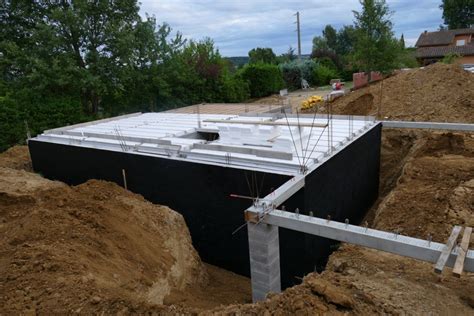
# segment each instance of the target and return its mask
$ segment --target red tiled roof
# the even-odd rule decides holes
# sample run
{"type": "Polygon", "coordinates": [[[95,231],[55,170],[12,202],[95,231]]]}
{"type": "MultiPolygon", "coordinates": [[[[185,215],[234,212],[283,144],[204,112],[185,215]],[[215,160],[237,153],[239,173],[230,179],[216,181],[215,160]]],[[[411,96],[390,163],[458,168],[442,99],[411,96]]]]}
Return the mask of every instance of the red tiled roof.
{"type": "Polygon", "coordinates": [[[467,29],[444,30],[433,32],[425,32],[421,34],[415,46],[420,47],[432,46],[447,45],[452,44],[456,35],[462,35],[467,34],[465,35],[474,34],[474,28],[465,28],[467,29]]]}

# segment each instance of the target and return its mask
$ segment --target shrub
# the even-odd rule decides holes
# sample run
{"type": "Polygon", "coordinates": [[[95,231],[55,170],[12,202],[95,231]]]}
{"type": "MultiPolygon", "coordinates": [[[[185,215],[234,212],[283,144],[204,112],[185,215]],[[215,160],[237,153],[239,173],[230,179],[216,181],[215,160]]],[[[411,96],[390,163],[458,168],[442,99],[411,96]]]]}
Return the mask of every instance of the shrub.
{"type": "Polygon", "coordinates": [[[0,97],[0,129],[2,132],[0,136],[0,152],[14,145],[24,143],[26,136],[26,130],[25,121],[27,124],[32,137],[48,129],[78,123],[93,119],[93,117],[88,117],[83,114],[81,103],[77,100],[70,98],[39,98],[35,100],[18,98],[14,98],[9,96],[0,97]]]}
{"type": "Polygon", "coordinates": [[[452,64],[456,62],[461,56],[457,53],[448,53],[442,60],[443,63],[448,64],[452,64]]]}
{"type": "Polygon", "coordinates": [[[290,62],[284,63],[279,66],[284,80],[287,88],[291,90],[300,89],[301,87],[301,80],[303,79],[307,80],[309,84],[315,84],[313,78],[313,74],[314,70],[317,65],[313,60],[295,60],[290,62]]]}
{"type": "Polygon", "coordinates": [[[283,88],[284,84],[281,73],[278,67],[274,65],[257,63],[258,64],[251,64],[247,65],[242,69],[240,73],[241,77],[248,82],[251,97],[262,97],[270,95],[277,92],[283,88]]]}
{"type": "Polygon", "coordinates": [[[221,86],[222,86],[221,98],[222,98],[224,102],[234,103],[241,102],[247,100],[250,96],[249,87],[248,83],[239,76],[235,75],[234,76],[226,75],[223,79],[221,86]]]}
{"type": "Polygon", "coordinates": [[[20,111],[16,103],[11,98],[7,97],[0,97],[0,153],[7,149],[11,146],[15,144],[22,143],[26,138],[26,131],[20,111]]]}
{"type": "Polygon", "coordinates": [[[315,69],[313,73],[313,79],[317,85],[321,86],[328,85],[331,79],[337,78],[339,76],[338,75],[337,71],[328,67],[323,65],[318,65],[315,69]]]}

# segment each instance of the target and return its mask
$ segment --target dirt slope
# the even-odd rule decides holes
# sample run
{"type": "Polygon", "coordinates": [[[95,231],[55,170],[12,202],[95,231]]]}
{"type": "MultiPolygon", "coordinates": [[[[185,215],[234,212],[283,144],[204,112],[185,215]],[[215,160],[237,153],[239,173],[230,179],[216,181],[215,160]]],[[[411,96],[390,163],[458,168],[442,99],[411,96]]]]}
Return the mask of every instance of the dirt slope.
{"type": "Polygon", "coordinates": [[[422,69],[403,71],[380,82],[355,91],[335,101],[332,106],[334,114],[373,115],[377,115],[380,119],[451,122],[459,122],[474,123],[474,74],[465,71],[458,65],[447,65],[438,63],[422,69]]]}
{"type": "Polygon", "coordinates": [[[107,313],[126,312],[193,313],[202,308],[210,308],[224,304],[250,301],[250,287],[248,279],[202,263],[192,245],[190,236],[182,216],[166,207],[152,204],[141,197],[111,183],[93,180],[74,187],[45,179],[38,175],[21,169],[30,166],[27,147],[16,147],[0,155],[0,269],[0,314],[15,314],[29,311],[39,313],[107,313]]]}
{"type": "Polygon", "coordinates": [[[61,183],[49,181],[25,171],[0,168],[0,198],[2,223],[0,227],[2,256],[0,263],[2,272],[0,288],[3,311],[7,313],[29,308],[36,311],[63,312],[81,311],[85,312],[104,311],[118,303],[113,298],[125,300],[135,303],[155,305],[161,304],[172,288],[183,289],[194,283],[205,283],[207,278],[204,268],[191,244],[190,236],[182,217],[168,208],[154,205],[110,183],[92,180],[82,185],[71,188],[61,183]]]}
{"type": "Polygon", "coordinates": [[[9,168],[28,171],[32,171],[32,165],[28,149],[26,146],[14,146],[2,153],[0,153],[0,167],[9,168]]]}

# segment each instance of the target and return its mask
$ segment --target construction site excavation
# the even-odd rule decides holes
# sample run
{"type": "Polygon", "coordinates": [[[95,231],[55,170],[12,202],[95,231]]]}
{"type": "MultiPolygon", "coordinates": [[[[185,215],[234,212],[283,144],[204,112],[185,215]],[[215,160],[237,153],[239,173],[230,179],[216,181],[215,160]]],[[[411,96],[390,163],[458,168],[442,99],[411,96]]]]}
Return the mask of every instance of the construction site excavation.
{"type": "MultiPolygon", "coordinates": [[[[72,185],[80,184],[90,179],[99,179],[115,182],[155,203],[169,206],[183,215],[192,237],[194,246],[204,261],[245,276],[251,277],[252,260],[249,256],[249,241],[252,248],[252,237],[246,232],[244,210],[266,204],[285,209],[289,212],[314,216],[358,223],[378,196],[381,125],[371,117],[332,117],[321,115],[298,117],[286,114],[274,114],[269,117],[164,113],[148,113],[128,116],[48,131],[28,141],[34,169],[48,178],[62,181],[72,185]],[[304,187],[286,188],[290,184],[301,182],[302,178],[305,182],[304,187]],[[285,199],[277,198],[280,194],[287,195],[285,199]],[[279,202],[267,197],[275,197],[279,202]]],[[[285,288],[300,283],[296,277],[321,269],[326,263],[333,241],[282,228],[279,234],[281,269],[281,288],[285,288]]]]}
{"type": "MultiPolygon", "coordinates": [[[[239,315],[276,314],[448,314],[470,315],[474,308],[474,254],[472,236],[474,221],[474,135],[472,89],[462,89],[461,102],[451,102],[450,96],[457,79],[472,87],[473,75],[454,65],[436,65],[395,74],[380,83],[350,92],[331,103],[323,101],[303,114],[298,106],[316,92],[304,90],[260,100],[255,104],[201,104],[163,112],[135,113],[47,130],[29,139],[26,146],[15,146],[0,155],[0,248],[2,252],[0,283],[1,315],[24,313],[239,315]],[[431,82],[442,103],[414,92],[399,93],[419,83],[422,77],[431,82]]],[[[435,93],[424,86],[423,95],[435,93]]]]}

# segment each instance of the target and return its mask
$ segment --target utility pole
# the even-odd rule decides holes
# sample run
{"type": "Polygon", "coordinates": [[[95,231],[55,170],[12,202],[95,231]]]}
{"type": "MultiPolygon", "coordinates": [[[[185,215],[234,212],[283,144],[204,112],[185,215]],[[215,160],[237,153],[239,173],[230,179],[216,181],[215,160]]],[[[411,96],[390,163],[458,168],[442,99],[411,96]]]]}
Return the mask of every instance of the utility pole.
{"type": "Polygon", "coordinates": [[[298,46],[298,59],[301,59],[301,44],[300,27],[300,19],[299,12],[297,12],[296,15],[297,19],[296,24],[297,24],[297,28],[298,46]]]}

